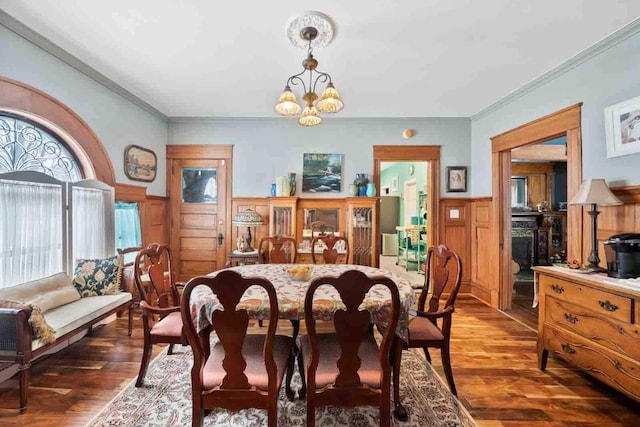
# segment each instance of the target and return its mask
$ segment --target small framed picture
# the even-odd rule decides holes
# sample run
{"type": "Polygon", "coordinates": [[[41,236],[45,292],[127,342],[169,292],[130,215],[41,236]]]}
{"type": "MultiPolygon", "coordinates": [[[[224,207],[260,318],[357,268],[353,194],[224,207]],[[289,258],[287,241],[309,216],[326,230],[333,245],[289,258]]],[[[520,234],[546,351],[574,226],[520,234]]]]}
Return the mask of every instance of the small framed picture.
{"type": "Polygon", "coordinates": [[[447,168],[447,192],[467,192],[467,166],[452,166],[447,168]]]}
{"type": "Polygon", "coordinates": [[[391,192],[395,192],[399,191],[399,177],[397,176],[393,176],[391,180],[391,184],[390,188],[391,192]]]}
{"type": "Polygon", "coordinates": [[[137,145],[130,145],[125,148],[124,163],[125,174],[129,179],[144,182],[153,182],[156,176],[157,164],[157,157],[153,151],[137,145]]]}
{"type": "Polygon", "coordinates": [[[627,155],[636,153],[640,153],[640,97],[636,97],[609,107],[605,109],[605,120],[607,151],[607,157],[609,158],[627,155]]]}

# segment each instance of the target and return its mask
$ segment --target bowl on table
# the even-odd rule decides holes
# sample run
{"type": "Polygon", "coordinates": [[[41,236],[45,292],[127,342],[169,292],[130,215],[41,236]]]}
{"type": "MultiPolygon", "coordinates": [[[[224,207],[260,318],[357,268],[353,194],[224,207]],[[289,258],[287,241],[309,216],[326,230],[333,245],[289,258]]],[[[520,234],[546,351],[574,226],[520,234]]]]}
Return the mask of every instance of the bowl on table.
{"type": "Polygon", "coordinates": [[[290,279],[300,281],[309,281],[311,277],[311,267],[307,265],[295,265],[295,266],[283,269],[290,279]]]}

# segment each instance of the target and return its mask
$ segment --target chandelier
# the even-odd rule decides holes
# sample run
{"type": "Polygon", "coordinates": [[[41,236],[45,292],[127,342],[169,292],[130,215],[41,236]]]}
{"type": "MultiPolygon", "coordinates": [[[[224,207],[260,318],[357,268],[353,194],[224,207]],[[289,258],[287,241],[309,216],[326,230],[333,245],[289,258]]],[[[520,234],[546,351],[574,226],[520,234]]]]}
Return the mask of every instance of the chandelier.
{"type": "Polygon", "coordinates": [[[319,113],[338,113],[344,105],[335,87],[329,74],[317,70],[318,62],[313,56],[313,47],[325,47],[331,40],[333,36],[333,24],[327,16],[318,12],[308,12],[303,15],[291,21],[287,28],[287,35],[294,46],[307,48],[307,57],[302,61],[303,71],[288,78],[286,85],[275,108],[278,113],[284,116],[296,116],[302,111],[297,122],[303,126],[314,126],[320,124],[322,120],[319,113]],[[301,85],[304,92],[302,98],[306,107],[301,107],[291,87],[301,85]],[[326,83],[326,87],[320,97],[316,94],[316,88],[319,83],[322,84],[326,83]]]}

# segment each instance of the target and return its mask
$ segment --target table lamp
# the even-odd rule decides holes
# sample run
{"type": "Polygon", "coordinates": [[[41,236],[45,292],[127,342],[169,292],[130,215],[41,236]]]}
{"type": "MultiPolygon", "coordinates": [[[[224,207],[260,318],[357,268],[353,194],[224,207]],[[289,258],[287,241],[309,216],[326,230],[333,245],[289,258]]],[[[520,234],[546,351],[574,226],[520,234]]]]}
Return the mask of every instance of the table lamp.
{"type": "Polygon", "coordinates": [[[587,212],[591,216],[592,222],[592,246],[591,253],[588,258],[589,263],[592,268],[597,271],[603,270],[599,266],[600,260],[598,254],[597,225],[597,217],[600,213],[597,209],[597,205],[604,206],[622,205],[623,204],[609,189],[604,179],[589,179],[583,181],[578,192],[570,202],[569,205],[591,205],[591,210],[587,212]]]}
{"type": "Polygon", "coordinates": [[[250,209],[246,209],[235,214],[231,223],[235,226],[247,226],[246,241],[246,246],[241,250],[244,252],[254,252],[255,250],[251,245],[252,236],[251,235],[251,227],[260,226],[264,224],[264,220],[260,214],[250,209]]]}

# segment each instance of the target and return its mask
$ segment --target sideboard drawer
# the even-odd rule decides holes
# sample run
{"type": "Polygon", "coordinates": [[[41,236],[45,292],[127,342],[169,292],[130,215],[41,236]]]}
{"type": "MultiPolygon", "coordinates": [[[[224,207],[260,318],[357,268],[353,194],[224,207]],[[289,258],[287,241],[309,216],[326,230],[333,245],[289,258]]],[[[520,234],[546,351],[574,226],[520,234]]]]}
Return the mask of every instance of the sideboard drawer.
{"type": "Polygon", "coordinates": [[[600,380],[621,391],[636,400],[640,400],[640,365],[573,334],[550,327],[545,325],[543,335],[544,347],[554,352],[600,380]]]}
{"type": "Polygon", "coordinates": [[[640,360],[640,326],[607,319],[607,315],[600,314],[568,302],[559,300],[550,296],[546,298],[545,321],[552,326],[569,330],[603,346],[634,359],[640,360]]]}
{"type": "Polygon", "coordinates": [[[632,300],[629,298],[613,294],[589,287],[544,275],[540,275],[540,285],[543,290],[544,294],[585,307],[597,313],[605,313],[608,317],[630,323],[632,318],[632,300]]]}

